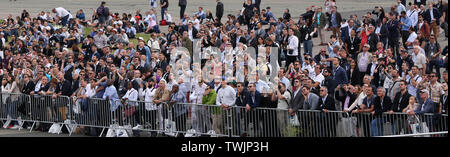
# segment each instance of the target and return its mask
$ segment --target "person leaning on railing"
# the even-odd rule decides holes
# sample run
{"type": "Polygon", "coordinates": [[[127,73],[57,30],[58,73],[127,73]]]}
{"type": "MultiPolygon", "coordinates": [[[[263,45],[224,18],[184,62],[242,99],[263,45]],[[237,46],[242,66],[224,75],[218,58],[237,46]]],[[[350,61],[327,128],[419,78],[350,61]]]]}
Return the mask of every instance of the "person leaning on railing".
{"type": "MultiPolygon", "coordinates": [[[[204,104],[210,106],[212,106],[207,108],[212,115],[213,117],[221,115],[221,110],[220,108],[215,106],[216,102],[217,95],[214,89],[214,84],[212,83],[208,83],[202,98],[202,104],[204,104]]],[[[206,121],[207,130],[213,129],[211,127],[211,123],[209,119],[210,119],[210,115],[205,115],[208,117],[206,121]]],[[[214,128],[215,132],[218,133],[219,133],[220,130],[218,128],[214,128]]],[[[214,120],[218,118],[213,118],[213,124],[217,123],[218,122],[214,120]]]]}

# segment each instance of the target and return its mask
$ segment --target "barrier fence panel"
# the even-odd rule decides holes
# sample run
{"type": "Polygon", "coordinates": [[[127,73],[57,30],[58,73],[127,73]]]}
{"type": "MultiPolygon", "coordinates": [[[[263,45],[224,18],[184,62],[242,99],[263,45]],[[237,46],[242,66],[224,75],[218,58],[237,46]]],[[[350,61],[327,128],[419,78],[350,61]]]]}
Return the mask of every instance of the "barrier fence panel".
{"type": "Polygon", "coordinates": [[[182,103],[178,104],[168,104],[167,106],[171,115],[167,117],[170,121],[172,121],[175,127],[174,129],[177,133],[181,133],[188,137],[195,136],[230,136],[232,132],[233,125],[232,120],[233,114],[236,114],[235,108],[224,109],[220,106],[213,105],[193,104],[182,103]]]}
{"type": "Polygon", "coordinates": [[[30,130],[31,132],[35,127],[41,131],[49,129],[52,124],[57,123],[57,124],[64,123],[64,121],[67,117],[67,105],[69,102],[69,98],[64,96],[54,97],[50,95],[30,95],[30,116],[34,122],[30,130]]]}
{"type": "Polygon", "coordinates": [[[88,132],[92,135],[102,135],[106,128],[108,128],[113,122],[113,118],[112,114],[111,107],[114,102],[108,100],[93,98],[78,98],[74,97],[70,100],[69,104],[70,120],[65,122],[70,126],[73,126],[70,133],[79,127],[82,128],[83,131],[88,132]]]}
{"type": "Polygon", "coordinates": [[[3,123],[2,122],[4,128],[10,128],[10,126],[20,130],[24,127],[28,126],[32,121],[31,117],[30,116],[30,97],[31,96],[18,93],[1,93],[1,97],[0,114],[0,119],[1,119],[3,123]]]}
{"type": "Polygon", "coordinates": [[[136,101],[108,100],[92,98],[71,98],[64,96],[54,97],[50,95],[32,95],[1,93],[0,118],[4,128],[24,128],[42,130],[48,129],[52,124],[62,125],[57,132],[67,128],[70,135],[79,128],[97,136],[102,136],[111,130],[126,130],[128,136],[148,136],[155,137],[160,135],[173,136],[183,135],[187,137],[200,136],[208,136],[215,137],[220,136],[239,137],[243,136],[254,137],[366,137],[403,135],[407,136],[434,137],[446,137],[448,134],[436,133],[448,131],[448,115],[442,114],[431,114],[411,115],[403,113],[385,113],[375,116],[370,113],[363,113],[353,114],[340,111],[322,111],[300,110],[290,114],[288,110],[269,108],[253,108],[248,110],[244,107],[235,106],[226,108],[214,105],[190,104],[186,103],[174,104],[163,103],[154,105],[152,102],[136,101]]]}

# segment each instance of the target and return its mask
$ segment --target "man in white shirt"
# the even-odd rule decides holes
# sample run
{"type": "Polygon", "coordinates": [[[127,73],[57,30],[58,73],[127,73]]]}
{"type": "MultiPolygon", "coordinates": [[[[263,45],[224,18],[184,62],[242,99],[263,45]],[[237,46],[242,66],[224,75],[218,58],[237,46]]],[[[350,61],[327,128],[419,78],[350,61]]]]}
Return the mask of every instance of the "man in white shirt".
{"type": "Polygon", "coordinates": [[[290,65],[290,63],[294,63],[297,59],[298,58],[300,58],[300,56],[298,52],[298,48],[299,42],[298,38],[294,35],[294,31],[291,29],[289,29],[289,34],[288,43],[287,50],[288,48],[287,57],[287,65],[290,65]]]}
{"type": "Polygon", "coordinates": [[[406,8],[401,2],[401,0],[398,0],[397,10],[398,14],[399,16],[403,10],[404,11],[406,12],[406,8]]]}
{"type": "Polygon", "coordinates": [[[419,73],[419,69],[415,64],[411,69],[411,70],[406,77],[406,81],[408,82],[408,87],[407,85],[408,92],[409,94],[417,98],[417,91],[419,83],[422,81],[422,78],[419,73]]]}
{"type": "Polygon", "coordinates": [[[66,24],[67,24],[69,20],[70,14],[67,10],[61,7],[57,7],[59,8],[54,8],[53,7],[52,12],[56,14],[56,16],[60,19],[61,23],[62,26],[66,26],[66,24]]]}
{"type": "Polygon", "coordinates": [[[321,84],[325,78],[322,74],[321,71],[320,65],[315,65],[314,68],[315,66],[314,72],[311,78],[314,82],[313,86],[316,87],[323,85],[321,84]]]}
{"type": "Polygon", "coordinates": [[[218,93],[216,101],[216,105],[219,106],[220,106],[224,109],[228,109],[228,107],[233,106],[234,106],[236,98],[236,94],[235,90],[231,87],[226,84],[228,83],[224,80],[223,79],[221,84],[222,84],[221,88],[218,93]]]}
{"type": "Polygon", "coordinates": [[[411,5],[410,10],[409,9],[406,13],[408,14],[406,14],[409,18],[411,21],[411,23],[413,27],[417,25],[418,21],[418,14],[419,10],[418,12],[415,7],[416,7],[415,5],[411,5]]]}
{"type": "Polygon", "coordinates": [[[132,82],[128,82],[128,89],[126,93],[122,98],[122,100],[127,101],[128,101],[127,104],[132,106],[136,106],[137,104],[136,102],[138,98],[138,92],[134,87],[133,89],[133,84],[132,82]]]}
{"type": "Polygon", "coordinates": [[[415,33],[417,32],[415,32],[413,27],[412,26],[409,30],[410,35],[409,36],[405,44],[407,45],[409,49],[413,48],[413,46],[412,46],[414,41],[416,40],[418,35],[415,33]]]}
{"type": "MultiPolygon", "coordinates": [[[[424,54],[418,52],[420,52],[419,46],[414,46],[413,54],[411,54],[412,58],[412,60],[415,66],[416,66],[420,69],[422,69],[426,68],[427,59],[426,58],[424,54]]],[[[424,70],[423,70],[424,72],[426,71],[424,70]]]]}

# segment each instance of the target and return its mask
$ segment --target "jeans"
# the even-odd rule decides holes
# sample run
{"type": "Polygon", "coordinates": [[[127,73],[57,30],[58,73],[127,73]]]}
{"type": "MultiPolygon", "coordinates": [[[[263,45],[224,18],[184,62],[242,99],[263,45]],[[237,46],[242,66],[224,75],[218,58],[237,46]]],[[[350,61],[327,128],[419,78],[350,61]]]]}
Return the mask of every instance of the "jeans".
{"type": "MultiPolygon", "coordinates": [[[[169,10],[166,8],[161,8],[161,20],[165,19],[164,18],[164,14],[166,10],[169,10]]],[[[155,18],[154,20],[156,20],[155,18]]]]}
{"type": "Polygon", "coordinates": [[[440,72],[439,59],[430,59],[429,65],[428,63],[426,68],[428,69],[426,71],[431,73],[431,71],[432,73],[434,68],[436,71],[437,76],[440,80],[441,76],[440,78],[440,72]]]}
{"type": "Polygon", "coordinates": [[[180,19],[184,18],[185,8],[186,10],[186,5],[182,5],[181,7],[180,5],[180,19]]]}
{"type": "Polygon", "coordinates": [[[371,122],[371,127],[372,135],[371,135],[372,137],[377,136],[383,136],[384,134],[384,130],[383,125],[385,121],[385,119],[381,117],[378,117],[374,119],[371,122]]]}
{"type": "Polygon", "coordinates": [[[401,31],[402,39],[402,43],[404,47],[406,47],[405,43],[407,42],[407,38],[408,39],[410,34],[409,31],[401,31]]]}
{"type": "Polygon", "coordinates": [[[395,56],[401,55],[399,54],[400,52],[398,51],[399,47],[399,41],[398,43],[399,39],[397,38],[389,38],[388,40],[388,44],[391,49],[393,52],[395,56]]]}
{"type": "Polygon", "coordinates": [[[67,15],[61,18],[61,24],[62,26],[66,26],[68,21],[69,15],[67,15]]]}
{"type": "Polygon", "coordinates": [[[307,40],[303,42],[304,48],[304,53],[306,54],[310,54],[308,55],[312,58],[313,57],[312,54],[313,44],[312,40],[307,40]]]}

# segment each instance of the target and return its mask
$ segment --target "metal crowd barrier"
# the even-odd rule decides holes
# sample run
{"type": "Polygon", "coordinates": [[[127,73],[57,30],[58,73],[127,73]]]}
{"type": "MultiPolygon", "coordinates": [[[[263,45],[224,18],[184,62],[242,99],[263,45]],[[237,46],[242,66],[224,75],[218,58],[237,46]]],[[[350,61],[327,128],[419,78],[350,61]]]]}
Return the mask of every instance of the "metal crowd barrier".
{"type": "Polygon", "coordinates": [[[94,98],[81,99],[75,97],[71,98],[63,96],[57,97],[47,96],[1,93],[0,120],[5,125],[20,125],[19,129],[25,126],[31,131],[38,126],[56,124],[62,125],[57,132],[60,133],[62,129],[67,129],[70,135],[80,128],[94,132],[100,136],[120,136],[118,135],[109,135],[110,131],[125,130],[128,136],[150,136],[155,137],[160,135],[173,136],[184,135],[188,137],[197,136],[206,136],[217,137],[221,136],[234,137],[246,136],[251,137],[359,137],[392,136],[398,135],[409,136],[442,137],[448,134],[433,134],[437,132],[448,132],[448,115],[433,114],[411,115],[403,113],[384,113],[380,116],[374,116],[368,113],[350,114],[340,111],[331,111],[325,112],[321,111],[301,110],[297,111],[292,116],[287,110],[270,108],[255,108],[248,110],[244,107],[235,106],[224,109],[221,106],[183,103],[170,105],[165,103],[155,104],[150,102],[138,101],[107,100],[94,98]]]}

